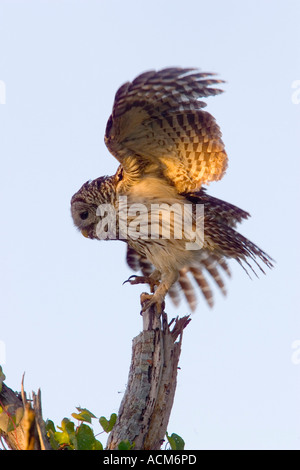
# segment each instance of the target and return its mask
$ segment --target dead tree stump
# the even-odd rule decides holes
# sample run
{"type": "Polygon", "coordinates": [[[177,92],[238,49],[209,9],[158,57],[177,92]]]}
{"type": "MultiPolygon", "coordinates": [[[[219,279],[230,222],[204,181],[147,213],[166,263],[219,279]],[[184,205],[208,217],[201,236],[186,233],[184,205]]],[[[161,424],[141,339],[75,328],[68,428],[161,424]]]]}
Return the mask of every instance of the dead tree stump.
{"type": "Polygon", "coordinates": [[[159,450],[164,440],[173,404],[177,382],[178,363],[181,351],[182,337],[183,330],[190,321],[189,316],[173,319],[169,324],[165,311],[160,317],[150,308],[143,315],[143,331],[133,339],[132,350],[132,357],[127,386],[123,399],[121,403],[116,424],[110,434],[107,444],[107,449],[117,449],[120,442],[126,440],[133,444],[135,450],[159,450]]]}
{"type": "MultiPolygon", "coordinates": [[[[119,411],[117,421],[108,438],[107,449],[118,449],[118,444],[122,441],[129,441],[133,446],[134,450],[159,450],[164,440],[173,404],[176,389],[178,365],[181,349],[183,331],[190,321],[189,316],[173,319],[168,323],[167,315],[164,311],[160,316],[155,313],[153,309],[148,309],[143,315],[143,331],[133,339],[132,350],[132,357],[127,386],[119,411]]],[[[41,394],[32,394],[32,400],[27,399],[22,385],[21,393],[14,392],[1,381],[0,394],[0,436],[11,449],[18,450],[49,450],[51,446],[47,437],[41,409],[41,394]]]]}

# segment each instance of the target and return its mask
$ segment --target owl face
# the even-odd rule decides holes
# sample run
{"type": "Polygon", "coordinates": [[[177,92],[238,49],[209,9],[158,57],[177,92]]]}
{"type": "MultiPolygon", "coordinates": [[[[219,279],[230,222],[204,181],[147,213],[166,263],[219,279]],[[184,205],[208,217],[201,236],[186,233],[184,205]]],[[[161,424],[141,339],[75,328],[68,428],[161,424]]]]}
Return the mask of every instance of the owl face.
{"type": "Polygon", "coordinates": [[[71,214],[75,225],[81,232],[84,236],[91,239],[96,238],[96,228],[98,221],[99,223],[99,218],[96,214],[97,209],[97,205],[92,204],[84,201],[84,200],[75,199],[71,204],[71,214]]]}
{"type": "Polygon", "coordinates": [[[78,192],[74,194],[71,200],[71,214],[75,225],[85,237],[93,239],[94,238],[98,238],[96,231],[100,218],[96,211],[101,204],[113,204],[113,200],[112,195],[115,195],[115,177],[101,177],[92,181],[88,181],[80,188],[78,192]]]}

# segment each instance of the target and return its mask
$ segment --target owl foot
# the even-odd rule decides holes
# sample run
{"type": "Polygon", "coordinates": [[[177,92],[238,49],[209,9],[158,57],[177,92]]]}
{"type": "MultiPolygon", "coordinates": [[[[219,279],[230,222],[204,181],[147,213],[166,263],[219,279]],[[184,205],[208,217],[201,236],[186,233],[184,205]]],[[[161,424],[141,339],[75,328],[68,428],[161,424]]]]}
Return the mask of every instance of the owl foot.
{"type": "Polygon", "coordinates": [[[129,283],[132,285],[139,284],[149,284],[151,292],[154,293],[155,287],[159,285],[159,281],[154,279],[150,276],[143,276],[131,275],[127,280],[123,282],[123,285],[128,282],[129,283]]]}
{"type": "Polygon", "coordinates": [[[165,305],[164,299],[156,296],[156,294],[152,294],[142,293],[140,297],[141,304],[142,306],[141,315],[147,310],[151,308],[154,308],[157,315],[162,315],[160,314],[164,311],[165,305]]]}

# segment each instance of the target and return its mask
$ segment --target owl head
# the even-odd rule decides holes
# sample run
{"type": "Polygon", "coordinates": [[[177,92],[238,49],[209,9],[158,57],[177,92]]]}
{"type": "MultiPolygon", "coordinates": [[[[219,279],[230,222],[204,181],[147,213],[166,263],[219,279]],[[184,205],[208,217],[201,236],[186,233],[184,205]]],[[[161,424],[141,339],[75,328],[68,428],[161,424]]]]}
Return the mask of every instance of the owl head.
{"type": "Polygon", "coordinates": [[[98,178],[92,181],[87,181],[73,196],[71,200],[71,213],[74,224],[81,232],[85,237],[93,239],[94,238],[99,238],[97,235],[97,226],[100,220],[99,212],[98,209],[101,204],[114,204],[115,188],[115,177],[106,177],[108,176],[98,178]]]}

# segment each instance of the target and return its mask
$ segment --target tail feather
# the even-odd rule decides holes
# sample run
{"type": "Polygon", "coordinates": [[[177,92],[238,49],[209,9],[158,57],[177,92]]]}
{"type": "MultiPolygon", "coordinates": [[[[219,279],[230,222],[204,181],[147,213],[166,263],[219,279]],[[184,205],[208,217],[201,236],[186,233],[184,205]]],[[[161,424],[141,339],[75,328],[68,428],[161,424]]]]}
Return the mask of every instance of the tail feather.
{"type": "Polygon", "coordinates": [[[193,312],[196,308],[197,304],[197,300],[194,288],[185,270],[181,270],[180,273],[179,277],[178,282],[189,305],[193,312]]]}
{"type": "Polygon", "coordinates": [[[196,282],[200,288],[209,306],[212,308],[214,303],[212,290],[211,289],[201,270],[191,266],[190,270],[196,282]]]}

